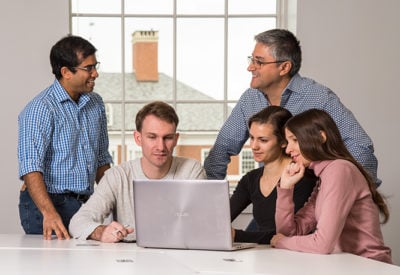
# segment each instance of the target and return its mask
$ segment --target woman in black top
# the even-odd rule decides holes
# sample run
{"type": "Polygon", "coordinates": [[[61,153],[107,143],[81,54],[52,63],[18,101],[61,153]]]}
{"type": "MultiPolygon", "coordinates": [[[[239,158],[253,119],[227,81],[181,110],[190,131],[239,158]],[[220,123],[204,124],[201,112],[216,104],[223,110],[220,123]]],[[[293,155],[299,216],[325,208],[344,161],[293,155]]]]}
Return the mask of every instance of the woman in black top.
{"type": "MultiPolygon", "coordinates": [[[[248,122],[249,127],[250,145],[252,149],[254,158],[257,162],[263,163],[263,167],[252,170],[242,177],[237,186],[230,200],[231,216],[232,222],[249,204],[253,203],[253,214],[256,225],[255,229],[251,231],[246,231],[234,229],[232,231],[235,242],[252,242],[264,244],[269,244],[271,238],[276,232],[275,222],[276,192],[276,186],[285,167],[291,162],[291,158],[285,153],[286,142],[283,130],[285,122],[293,115],[287,110],[278,106],[270,106],[253,115],[248,122]]],[[[311,193],[315,185],[316,179],[312,173],[307,173],[299,183],[295,185],[294,195],[295,211],[301,208],[307,200],[311,193]]]]}

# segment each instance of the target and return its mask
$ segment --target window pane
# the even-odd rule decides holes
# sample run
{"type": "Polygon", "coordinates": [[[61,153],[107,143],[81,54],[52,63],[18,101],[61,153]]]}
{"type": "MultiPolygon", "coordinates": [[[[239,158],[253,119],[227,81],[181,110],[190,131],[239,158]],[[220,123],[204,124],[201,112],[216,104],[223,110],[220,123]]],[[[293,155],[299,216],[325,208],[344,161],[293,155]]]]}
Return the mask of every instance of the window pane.
{"type": "Polygon", "coordinates": [[[119,136],[122,129],[122,115],[123,117],[122,109],[122,105],[118,103],[113,104],[109,103],[105,103],[107,113],[108,127],[107,125],[109,133],[112,132],[118,132],[119,136]]]}
{"type": "Polygon", "coordinates": [[[126,89],[126,100],[172,100],[173,96],[173,24],[172,19],[148,18],[127,18],[125,21],[125,53],[126,89]],[[137,46],[135,51],[133,35],[136,31],[136,36],[137,46]],[[150,75],[153,77],[147,78],[141,78],[140,74],[150,75]],[[138,61],[136,64],[137,68],[134,70],[134,56],[138,61]],[[155,33],[152,33],[153,29],[155,33]]]}
{"type": "Polygon", "coordinates": [[[126,100],[142,100],[146,101],[161,100],[165,101],[172,100],[173,95],[172,92],[173,91],[172,86],[173,81],[169,76],[162,74],[159,75],[159,81],[137,81],[133,73],[126,73],[125,76],[125,96],[126,100]]]}
{"type": "Polygon", "coordinates": [[[110,14],[121,13],[121,4],[120,6],[121,1],[117,0],[71,0],[71,7],[72,13],[108,13],[110,14]]]}
{"type": "Polygon", "coordinates": [[[253,158],[253,154],[251,150],[252,149],[243,149],[241,153],[241,166],[242,164],[241,170],[241,174],[245,174],[252,170],[256,168],[256,163],[253,158]]]}
{"type": "Polygon", "coordinates": [[[248,65],[246,57],[251,55],[255,45],[254,36],[259,33],[276,27],[276,22],[275,18],[233,18],[228,21],[229,25],[228,46],[228,59],[227,74],[228,78],[227,82],[228,100],[238,100],[240,96],[249,86],[251,75],[247,70],[248,65]]]}
{"type": "Polygon", "coordinates": [[[113,104],[105,103],[107,115],[108,125],[109,147],[109,151],[113,159],[114,165],[118,165],[121,161],[121,151],[122,145],[121,140],[122,118],[123,113],[122,112],[122,104],[113,104]]]}
{"type": "Polygon", "coordinates": [[[231,14],[275,14],[276,12],[276,0],[245,0],[247,1],[239,0],[229,0],[228,4],[228,12],[231,14]]]}
{"type": "Polygon", "coordinates": [[[128,73],[133,71],[133,53],[132,42],[133,44],[132,36],[135,31],[149,31],[151,30],[158,31],[158,65],[160,72],[165,73],[172,77],[173,67],[173,24],[172,19],[150,18],[125,18],[125,48],[126,52],[125,57],[125,69],[128,73]]]}
{"type": "Polygon", "coordinates": [[[120,73],[114,73],[102,72],[100,69],[99,73],[99,77],[96,79],[94,91],[100,94],[105,102],[109,101],[110,100],[122,100],[122,96],[123,90],[122,85],[123,79],[123,75],[120,73]]]}
{"type": "Polygon", "coordinates": [[[184,86],[180,85],[177,87],[178,95],[178,99],[187,99],[182,90],[183,87],[188,86],[198,91],[199,98],[191,98],[192,100],[201,99],[205,97],[209,99],[223,99],[224,85],[224,28],[223,19],[211,18],[213,19],[178,19],[177,26],[177,78],[184,86]]]}
{"type": "Polygon", "coordinates": [[[99,70],[99,77],[96,82],[95,90],[101,94],[104,99],[122,99],[122,87],[120,74],[114,74],[121,72],[121,31],[121,18],[85,17],[74,17],[72,21],[73,23],[72,33],[83,37],[89,40],[97,49],[96,55],[97,59],[101,64],[99,70]],[[97,85],[101,83],[101,87],[97,85]]]}
{"type": "MultiPolygon", "coordinates": [[[[203,152],[213,145],[217,133],[232,110],[241,94],[248,88],[251,76],[247,69],[247,56],[251,54],[254,47],[254,34],[277,27],[276,10],[279,0],[136,0],[71,0],[71,13],[72,33],[88,39],[97,49],[97,59],[101,63],[95,89],[103,97],[106,107],[111,152],[115,163],[139,157],[141,153],[132,136],[135,126],[135,117],[138,110],[146,103],[156,100],[163,100],[176,107],[180,120],[178,129],[181,134],[175,153],[190,156],[194,151],[200,160],[203,152]],[[84,17],[85,14],[94,15],[84,17]]],[[[229,177],[239,179],[242,168],[240,157],[231,171],[229,177]]],[[[252,169],[254,162],[245,152],[244,163],[244,170],[252,169]]]]}
{"type": "Polygon", "coordinates": [[[198,131],[219,130],[224,122],[223,109],[223,104],[215,103],[184,103],[180,104],[177,104],[176,110],[180,120],[178,127],[178,131],[198,131]]]}
{"type": "Polygon", "coordinates": [[[145,0],[147,1],[139,0],[125,0],[125,13],[130,14],[172,14],[173,12],[173,0],[145,0]]]}
{"type": "Polygon", "coordinates": [[[83,37],[90,41],[97,49],[96,55],[101,64],[101,71],[112,72],[121,72],[121,37],[120,33],[121,27],[121,18],[88,17],[73,17],[73,24],[72,33],[83,37]]]}
{"type": "Polygon", "coordinates": [[[137,112],[146,104],[142,103],[139,103],[137,104],[125,104],[125,129],[128,134],[133,133],[134,130],[136,129],[135,120],[137,112]]]}
{"type": "Polygon", "coordinates": [[[224,0],[177,0],[177,13],[180,14],[224,14],[224,0]]]}

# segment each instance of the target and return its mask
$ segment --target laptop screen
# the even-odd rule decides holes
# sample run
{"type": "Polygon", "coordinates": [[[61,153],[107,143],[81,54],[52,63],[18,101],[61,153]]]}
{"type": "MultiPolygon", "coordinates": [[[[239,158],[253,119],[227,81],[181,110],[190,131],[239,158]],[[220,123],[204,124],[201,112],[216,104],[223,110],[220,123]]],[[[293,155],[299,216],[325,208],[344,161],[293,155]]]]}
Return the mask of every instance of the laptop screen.
{"type": "Polygon", "coordinates": [[[135,180],[134,185],[134,205],[137,245],[145,247],[223,250],[229,249],[232,245],[229,199],[229,186],[227,180],[135,180]]]}

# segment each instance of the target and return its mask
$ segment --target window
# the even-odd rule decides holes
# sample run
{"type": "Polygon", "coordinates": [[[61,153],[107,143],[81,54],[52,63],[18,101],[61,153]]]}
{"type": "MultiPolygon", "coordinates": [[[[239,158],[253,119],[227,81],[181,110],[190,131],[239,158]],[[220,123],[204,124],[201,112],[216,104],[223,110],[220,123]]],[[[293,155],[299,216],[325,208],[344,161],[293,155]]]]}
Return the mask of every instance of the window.
{"type": "Polygon", "coordinates": [[[208,155],[210,150],[209,148],[202,148],[201,151],[201,160],[200,158],[201,163],[205,163],[204,162],[208,155]]]}
{"type": "Polygon", "coordinates": [[[251,149],[247,148],[243,148],[240,154],[240,173],[241,175],[245,174],[250,171],[258,167],[258,163],[253,159],[253,154],[251,149]]]}
{"type": "MultiPolygon", "coordinates": [[[[97,58],[101,65],[95,89],[102,97],[107,107],[109,136],[115,164],[136,156],[136,151],[140,150],[133,141],[134,119],[137,111],[145,104],[154,100],[163,100],[174,106],[180,118],[178,129],[181,135],[177,148],[177,155],[189,156],[202,160],[202,151],[211,147],[220,128],[241,94],[248,86],[250,76],[247,70],[247,56],[251,54],[254,46],[254,35],[271,28],[282,27],[286,2],[291,0],[137,0],[70,0],[71,10],[71,33],[84,37],[93,43],[98,50],[97,58]]],[[[246,171],[247,168],[237,168],[232,171],[246,171]]]]}
{"type": "Polygon", "coordinates": [[[113,113],[112,104],[108,103],[105,103],[105,107],[107,119],[107,125],[108,127],[112,127],[113,123],[113,113]]]}

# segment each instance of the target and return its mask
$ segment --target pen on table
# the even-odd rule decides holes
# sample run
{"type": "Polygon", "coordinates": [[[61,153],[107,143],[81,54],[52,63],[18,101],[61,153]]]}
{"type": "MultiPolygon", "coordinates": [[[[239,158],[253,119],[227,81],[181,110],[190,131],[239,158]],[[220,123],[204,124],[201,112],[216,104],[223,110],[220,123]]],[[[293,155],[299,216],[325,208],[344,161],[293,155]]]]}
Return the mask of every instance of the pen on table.
{"type": "MultiPolygon", "coordinates": [[[[122,232],[118,229],[117,229],[111,233],[116,237],[119,237],[117,236],[118,232],[122,232]]],[[[122,226],[126,229],[131,226],[128,224],[122,226]]]]}

